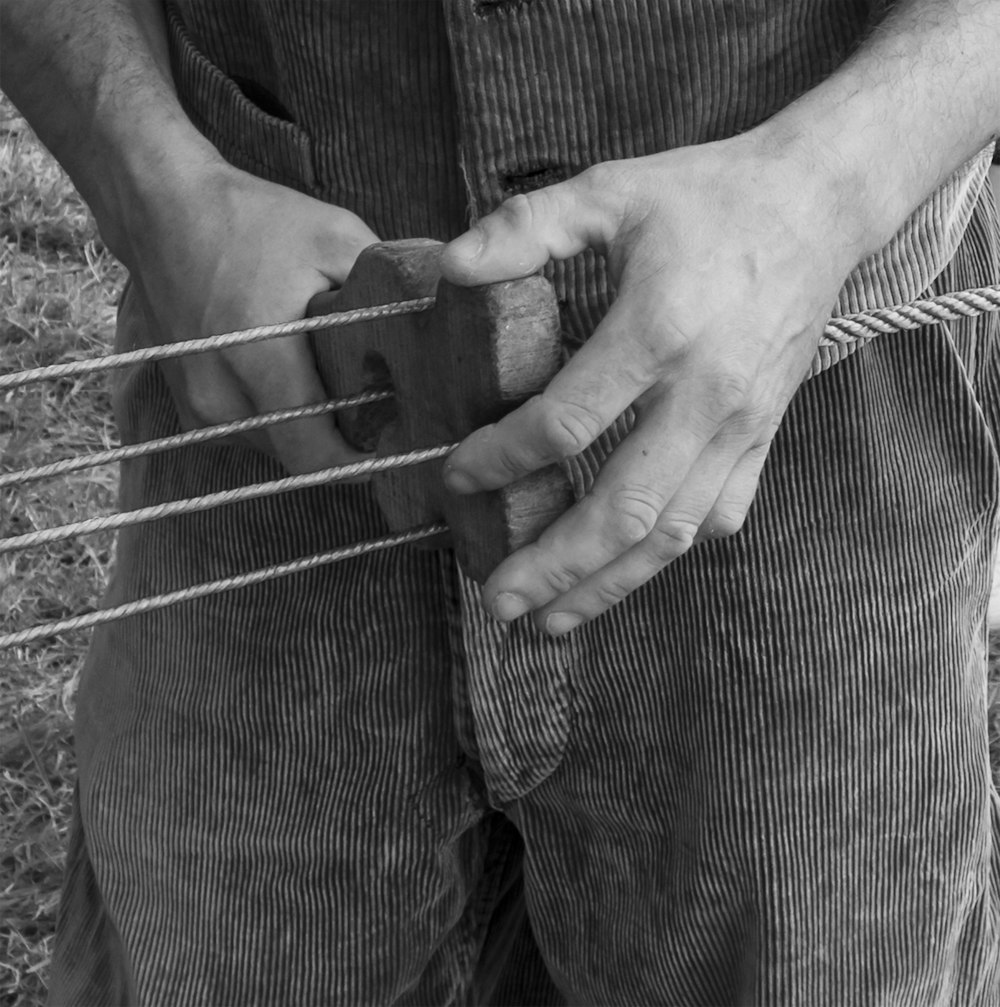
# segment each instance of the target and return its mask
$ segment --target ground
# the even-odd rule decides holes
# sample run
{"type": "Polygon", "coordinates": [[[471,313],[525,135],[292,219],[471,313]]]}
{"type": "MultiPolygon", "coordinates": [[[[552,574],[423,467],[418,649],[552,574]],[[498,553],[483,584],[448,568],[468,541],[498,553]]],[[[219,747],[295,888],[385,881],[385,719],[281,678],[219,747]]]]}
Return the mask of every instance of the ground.
{"type": "MultiPolygon", "coordinates": [[[[75,772],[71,720],[75,683],[89,634],[85,631],[52,637],[34,645],[0,653],[0,1007],[38,1007],[44,1000],[75,772]]],[[[0,371],[12,371],[53,362],[99,355],[110,348],[116,301],[125,275],[105,249],[89,214],[67,180],[7,102],[0,95],[0,371]]],[[[105,375],[0,394],[0,470],[8,471],[109,446],[115,441],[105,375]]],[[[112,539],[96,535],[0,559],[0,633],[91,610],[101,596],[112,561],[112,539]]],[[[0,538],[114,510],[115,472],[108,466],[0,493],[0,538]]],[[[995,770],[1000,772],[1000,633],[991,637],[991,739],[995,770]]]]}
{"type": "MultiPolygon", "coordinates": [[[[75,680],[88,637],[86,631],[49,638],[36,645],[0,653],[0,1004],[33,1007],[44,999],[74,776],[71,717],[75,680]]],[[[101,354],[110,346],[116,301],[125,273],[103,247],[88,212],[62,174],[7,103],[0,103],[0,369],[6,371],[101,354]]],[[[108,446],[115,440],[104,376],[0,393],[0,470],[11,470],[108,446]]],[[[112,539],[105,534],[0,558],[0,633],[93,608],[102,594],[111,558],[112,539]]],[[[0,537],[114,510],[116,473],[108,467],[0,493],[0,537]]]]}

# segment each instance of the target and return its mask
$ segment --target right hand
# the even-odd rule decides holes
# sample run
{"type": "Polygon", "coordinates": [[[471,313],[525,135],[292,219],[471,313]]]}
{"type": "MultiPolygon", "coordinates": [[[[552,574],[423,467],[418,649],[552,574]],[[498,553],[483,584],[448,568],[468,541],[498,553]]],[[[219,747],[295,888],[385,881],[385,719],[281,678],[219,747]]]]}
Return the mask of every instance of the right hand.
{"type": "MultiPolygon", "coordinates": [[[[312,296],[342,285],[361,249],[379,239],[355,214],[225,165],[198,177],[198,183],[187,188],[187,198],[167,205],[151,200],[152,209],[129,237],[132,276],[151,313],[151,335],[155,342],[178,341],[302,318],[312,296]]],[[[328,397],[315,365],[308,336],[298,334],[225,350],[180,357],[161,364],[185,429],[205,426],[268,411],[325,401],[328,397]]],[[[303,473],[364,458],[343,439],[330,415],[274,425],[240,437],[278,459],[290,473],[303,473]]]]}

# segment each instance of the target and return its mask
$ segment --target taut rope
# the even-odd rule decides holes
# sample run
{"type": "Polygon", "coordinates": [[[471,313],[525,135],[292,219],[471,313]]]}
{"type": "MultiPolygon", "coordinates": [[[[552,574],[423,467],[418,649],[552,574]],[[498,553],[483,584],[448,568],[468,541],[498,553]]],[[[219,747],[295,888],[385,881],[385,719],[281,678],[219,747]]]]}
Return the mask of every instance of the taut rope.
{"type": "MultiPolygon", "coordinates": [[[[442,458],[457,445],[442,444],[391,456],[382,457],[183,500],[174,501],[0,539],[0,555],[83,534],[131,526],[140,523],[345,480],[442,458]]],[[[423,297],[163,345],[0,375],[0,392],[34,383],[226,348],[370,320],[425,311],[435,306],[434,297],[423,297]]],[[[439,523],[334,550],[52,622],[0,636],[0,650],[22,645],[68,630],[84,628],[304,571],[326,564],[434,536],[447,531],[447,525],[439,523]]],[[[0,489],[99,465],[125,460],[360,405],[390,397],[390,392],[370,392],[334,401],[276,411],[137,444],[123,446],[0,475],[0,489]]],[[[826,325],[820,345],[866,342],[877,336],[1000,311],[1000,285],[992,285],[833,318],[826,325]]]]}
{"type": "Polygon", "coordinates": [[[126,445],[61,460],[43,465],[0,474],[0,489],[65,474],[84,469],[149,455],[176,448],[223,438],[285,422],[325,415],[332,412],[393,398],[392,391],[364,393],[342,399],[299,407],[274,411],[134,444],[126,445]]]}
{"type": "Polygon", "coordinates": [[[19,371],[0,376],[0,392],[47,380],[78,376],[89,373],[245,345],[269,339],[300,334],[328,328],[344,326],[358,322],[426,311],[434,306],[436,298],[426,297],[356,309],[281,323],[260,326],[202,338],[175,342],[83,360],[19,371]]]}
{"type": "Polygon", "coordinates": [[[85,628],[125,618],[132,615],[164,608],[181,602],[212,595],[316,568],[320,566],[424,539],[447,532],[447,525],[442,522],[364,542],[350,545],[312,556],[205,583],[60,620],[46,623],[21,631],[0,635],[0,650],[22,645],[66,631],[85,628]]]}
{"type": "Polygon", "coordinates": [[[335,482],[358,479],[374,473],[414,465],[444,457],[457,447],[457,443],[438,445],[405,453],[376,457],[353,463],[326,468],[318,471],[240,487],[176,501],[172,501],[0,539],[0,555],[91,533],[118,529],[173,516],[204,511],[237,502],[274,496],[293,490],[317,487],[335,482]]]}
{"type": "Polygon", "coordinates": [[[958,292],[942,294],[929,299],[919,299],[902,305],[871,309],[866,311],[832,318],[825,327],[824,336],[829,342],[842,344],[854,341],[868,341],[879,335],[890,334],[963,318],[972,318],[1000,310],[1000,285],[992,285],[958,292]]]}

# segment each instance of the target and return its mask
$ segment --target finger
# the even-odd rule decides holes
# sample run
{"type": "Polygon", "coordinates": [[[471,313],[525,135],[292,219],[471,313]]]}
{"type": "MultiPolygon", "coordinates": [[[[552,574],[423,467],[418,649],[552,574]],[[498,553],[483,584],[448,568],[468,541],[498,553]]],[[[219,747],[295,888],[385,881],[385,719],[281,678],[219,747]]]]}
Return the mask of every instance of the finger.
{"type": "MultiPolygon", "coordinates": [[[[185,360],[165,360],[160,362],[160,367],[169,388],[182,430],[193,430],[251,417],[257,412],[251,400],[243,393],[220,353],[200,354],[196,370],[185,360]]],[[[247,443],[257,450],[276,458],[276,453],[265,430],[254,430],[217,438],[216,444],[232,444],[247,443]]]]}
{"type": "Polygon", "coordinates": [[[577,254],[589,247],[606,249],[621,223],[622,206],[617,189],[600,182],[601,166],[597,166],[568,181],[510,198],[497,209],[481,219],[468,231],[445,246],[441,258],[442,275],[450,281],[462,285],[475,285],[523,277],[540,269],[551,259],[561,260],[577,254]]]}
{"type": "Polygon", "coordinates": [[[536,613],[534,618],[537,625],[553,636],[562,635],[605,612],[643,585],[706,537],[699,530],[712,526],[712,537],[732,536],[741,530],[755,495],[768,445],[757,445],[743,455],[718,491],[718,472],[706,451],[706,478],[693,478],[671,502],[657,521],[653,532],[637,545],[536,613]],[[712,495],[719,491],[713,503],[712,495]]]}
{"type": "MultiPolygon", "coordinates": [[[[291,474],[301,474],[366,460],[370,455],[359,451],[349,444],[338,429],[333,416],[319,416],[285,422],[267,428],[269,442],[274,455],[291,474]]],[[[325,401],[324,396],[297,405],[307,405],[325,401]]]]}
{"type": "MultiPolygon", "coordinates": [[[[198,359],[197,371],[181,366],[181,361],[162,361],[161,366],[175,405],[182,429],[191,430],[255,416],[266,410],[257,406],[242,390],[238,379],[220,354],[205,354],[198,359]]],[[[299,473],[367,458],[345,442],[342,447],[308,459],[296,450],[298,444],[322,444],[329,435],[326,423],[319,428],[309,420],[289,422],[291,438],[278,425],[219,438],[217,443],[245,443],[283,463],[290,472],[299,473]]],[[[343,439],[334,426],[334,442],[343,439]]],[[[324,396],[314,401],[327,401],[324,396]]],[[[283,405],[276,408],[291,408],[283,405]]]]}
{"type": "MultiPolygon", "coordinates": [[[[700,415],[683,395],[666,394],[645,408],[634,430],[609,458],[588,497],[552,525],[535,544],[511,556],[493,573],[484,588],[484,602],[498,618],[508,619],[550,603],[630,551],[641,566],[641,550],[657,556],[661,566],[689,549],[732,475],[756,444],[771,440],[775,427],[774,421],[749,408],[731,417],[718,429],[710,411],[700,415]]],[[[756,464],[763,465],[763,457],[752,454],[756,464]]],[[[625,585],[624,575],[614,586],[625,585]]]]}
{"type": "Polygon", "coordinates": [[[771,443],[770,437],[766,442],[756,445],[747,452],[732,471],[722,490],[699,530],[696,541],[708,540],[729,537],[738,533],[744,525],[750,506],[756,494],[762,470],[770,451],[771,443]]]}
{"type": "MultiPolygon", "coordinates": [[[[653,534],[668,506],[685,507],[684,549],[689,546],[734,465],[753,438],[748,431],[735,429],[726,436],[714,438],[685,422],[686,404],[668,397],[647,413],[606,463],[589,495],[544,531],[537,542],[508,558],[491,576],[484,588],[484,602],[498,618],[508,619],[551,602],[637,546],[653,534]],[[686,497],[677,494],[685,486],[686,497]]],[[[674,530],[678,543],[683,532],[674,530]]]]}
{"type": "Polygon", "coordinates": [[[476,430],[449,457],[444,470],[445,483],[455,492],[466,493],[498,488],[528,473],[584,451],[626,409],[676,363],[671,347],[686,347],[689,341],[673,330],[668,319],[655,317],[645,304],[634,298],[617,300],[596,331],[542,392],[495,424],[476,430]]]}
{"type": "Polygon", "coordinates": [[[316,240],[315,254],[302,266],[306,272],[316,271],[326,282],[313,292],[309,298],[305,313],[305,318],[333,313],[340,310],[337,301],[338,290],[345,283],[363,249],[382,240],[359,217],[341,208],[320,204],[329,216],[326,228],[316,240]]]}
{"type": "Polygon", "coordinates": [[[338,301],[339,285],[316,294],[309,300],[306,311],[306,317],[315,317],[335,313],[339,311],[338,301]]]}
{"type": "MultiPolygon", "coordinates": [[[[265,354],[252,346],[228,353],[227,360],[240,387],[250,402],[254,413],[293,408],[326,401],[328,396],[317,371],[309,342],[301,335],[274,340],[265,354]]],[[[338,430],[333,415],[326,415],[287,422],[268,427],[264,432],[271,451],[291,474],[298,474],[361,460],[368,456],[349,445],[338,430]]]]}
{"type": "Polygon", "coordinates": [[[318,204],[322,218],[317,221],[319,233],[315,240],[315,247],[308,249],[308,259],[302,263],[304,268],[314,268],[320,271],[332,286],[342,286],[361,252],[371,244],[377,243],[380,239],[363,220],[351,212],[339,207],[318,204]]]}
{"type": "Polygon", "coordinates": [[[168,359],[160,361],[158,365],[170,391],[182,430],[190,430],[252,415],[253,409],[252,403],[232,379],[231,373],[220,353],[199,354],[197,358],[168,359]]]}

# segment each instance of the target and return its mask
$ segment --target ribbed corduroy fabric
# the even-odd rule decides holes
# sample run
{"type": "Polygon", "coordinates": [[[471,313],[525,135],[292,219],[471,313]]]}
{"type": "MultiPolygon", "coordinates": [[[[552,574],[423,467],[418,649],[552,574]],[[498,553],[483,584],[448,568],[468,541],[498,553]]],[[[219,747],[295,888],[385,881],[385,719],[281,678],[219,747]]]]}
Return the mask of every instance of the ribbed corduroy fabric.
{"type": "MultiPolygon", "coordinates": [[[[53,1004],[425,1004],[558,1002],[530,938],[570,1003],[991,1006],[1000,1003],[1000,803],[991,784],[986,736],[985,617],[996,523],[1000,408],[1000,327],[991,318],[885,339],[824,369],[800,390],[779,433],[747,526],[733,538],[701,545],[605,617],[557,642],[521,623],[492,625],[448,553],[403,549],[133,619],[97,630],[78,699],[79,802],[53,976],[53,1004]]],[[[598,161],[721,137],[752,126],[816,82],[852,48],[882,8],[867,2],[452,0],[442,3],[179,1],[169,9],[175,77],[191,118],[234,164],[355,210],[384,237],[448,237],[510,193],[540,186],[598,161]]],[[[366,487],[340,486],[123,531],[111,603],[378,535],[383,525],[366,487]]],[[[841,306],[855,307],[996,280],[1000,240],[983,155],[936,193],[890,246],[851,276],[841,306]]],[[[123,466],[122,507],[203,493],[278,475],[274,463],[241,447],[214,445],[137,460],[123,466]]],[[[134,441],[175,431],[178,418],[158,369],[144,366],[124,378],[115,399],[123,436],[134,441]]],[[[586,336],[609,302],[601,261],[584,255],[554,272],[570,346],[586,336]]],[[[133,288],[120,311],[120,347],[149,341],[143,306],[133,288]]],[[[571,468],[581,492],[627,423],[571,468]]]]}

